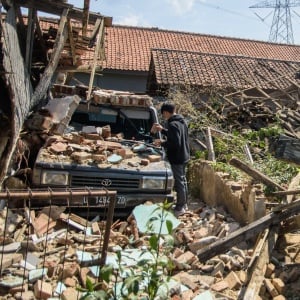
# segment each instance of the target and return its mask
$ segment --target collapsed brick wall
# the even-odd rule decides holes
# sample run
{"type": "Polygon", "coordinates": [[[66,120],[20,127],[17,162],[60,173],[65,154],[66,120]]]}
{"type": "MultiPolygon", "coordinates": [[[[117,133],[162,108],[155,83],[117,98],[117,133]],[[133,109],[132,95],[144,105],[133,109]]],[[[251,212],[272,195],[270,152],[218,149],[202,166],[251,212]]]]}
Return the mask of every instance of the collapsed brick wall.
{"type": "Polygon", "coordinates": [[[250,180],[242,183],[234,182],[228,179],[228,174],[222,174],[214,170],[209,161],[199,161],[195,162],[189,166],[189,174],[188,174],[190,185],[190,189],[193,194],[193,196],[213,207],[218,206],[222,206],[241,224],[246,224],[255,220],[265,214],[265,209],[264,198],[261,199],[256,197],[257,187],[252,184],[250,180]]]}

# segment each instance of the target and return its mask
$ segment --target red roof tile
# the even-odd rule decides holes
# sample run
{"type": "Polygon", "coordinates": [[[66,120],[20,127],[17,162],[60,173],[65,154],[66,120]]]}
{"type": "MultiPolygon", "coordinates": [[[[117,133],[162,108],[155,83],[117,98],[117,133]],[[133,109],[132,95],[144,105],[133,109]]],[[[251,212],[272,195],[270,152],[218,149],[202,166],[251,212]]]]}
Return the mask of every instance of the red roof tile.
{"type": "MultiPolygon", "coordinates": [[[[164,49],[200,52],[216,54],[239,55],[258,58],[277,59],[287,61],[300,61],[300,46],[283,44],[278,44],[260,41],[209,35],[157,29],[158,28],[148,28],[124,26],[115,26],[109,27],[105,27],[105,55],[106,59],[103,63],[103,67],[108,69],[138,71],[148,72],[149,68],[151,53],[151,49],[164,49]]],[[[94,55],[94,48],[82,47],[81,60],[83,65],[92,66],[94,55]]],[[[47,32],[50,26],[57,29],[59,21],[58,19],[44,18],[40,18],[40,25],[43,31],[47,32]]],[[[78,36],[73,37],[76,43],[83,41],[80,36],[82,24],[80,22],[72,20],[73,32],[77,30],[78,36]]],[[[90,25],[88,35],[88,37],[93,29],[90,25]]]]}
{"type": "Polygon", "coordinates": [[[293,80],[295,73],[300,67],[300,62],[286,62],[281,60],[259,59],[250,57],[212,54],[194,52],[160,49],[152,50],[151,71],[151,76],[155,76],[155,82],[159,85],[185,85],[207,87],[212,86],[224,89],[233,87],[238,89],[249,88],[253,85],[263,89],[274,89],[273,82],[280,88],[285,89],[291,84],[281,76],[286,76],[293,80]]]}
{"type": "Polygon", "coordinates": [[[260,58],[276,59],[288,61],[300,61],[300,46],[282,44],[278,44],[252,40],[225,37],[192,33],[163,30],[152,28],[145,28],[122,26],[105,27],[106,35],[106,62],[104,62],[104,68],[111,69],[142,71],[148,71],[150,61],[151,49],[158,48],[219,54],[238,55],[260,58]]]}

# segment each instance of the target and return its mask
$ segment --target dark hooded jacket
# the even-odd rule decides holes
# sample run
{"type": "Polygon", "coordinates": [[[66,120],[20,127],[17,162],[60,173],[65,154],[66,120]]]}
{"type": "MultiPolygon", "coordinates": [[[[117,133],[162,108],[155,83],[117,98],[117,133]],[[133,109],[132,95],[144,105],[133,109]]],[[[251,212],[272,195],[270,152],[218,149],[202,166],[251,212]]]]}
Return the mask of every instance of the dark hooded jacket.
{"type": "Polygon", "coordinates": [[[188,162],[190,158],[190,150],[189,143],[188,128],[187,124],[182,115],[178,114],[175,114],[167,120],[167,128],[162,130],[162,133],[166,135],[167,140],[161,144],[166,150],[168,159],[171,164],[183,164],[188,162]]]}

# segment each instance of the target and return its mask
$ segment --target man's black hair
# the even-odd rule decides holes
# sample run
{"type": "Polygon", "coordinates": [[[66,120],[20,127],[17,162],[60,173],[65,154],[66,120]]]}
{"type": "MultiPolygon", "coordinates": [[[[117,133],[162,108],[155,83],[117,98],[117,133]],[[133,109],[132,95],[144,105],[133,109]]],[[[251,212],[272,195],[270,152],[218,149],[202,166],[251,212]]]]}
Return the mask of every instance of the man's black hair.
{"type": "Polygon", "coordinates": [[[162,104],[161,109],[161,113],[164,113],[162,112],[166,111],[170,113],[174,113],[175,111],[175,105],[172,103],[170,102],[166,102],[162,104]]]}

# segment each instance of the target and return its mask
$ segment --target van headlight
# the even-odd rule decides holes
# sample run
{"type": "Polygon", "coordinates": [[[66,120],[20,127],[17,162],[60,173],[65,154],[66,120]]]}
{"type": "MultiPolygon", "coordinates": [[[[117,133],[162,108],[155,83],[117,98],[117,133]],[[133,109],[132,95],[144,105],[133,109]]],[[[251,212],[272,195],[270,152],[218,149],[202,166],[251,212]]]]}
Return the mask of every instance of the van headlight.
{"type": "Polygon", "coordinates": [[[174,177],[172,176],[173,177],[168,177],[167,184],[167,190],[172,190],[172,189],[174,185],[174,177]]]}
{"type": "Polygon", "coordinates": [[[166,185],[166,180],[165,178],[153,177],[143,177],[142,184],[142,188],[145,189],[158,189],[160,190],[165,189],[166,185]]]}
{"type": "Polygon", "coordinates": [[[67,172],[46,171],[43,171],[42,174],[41,179],[41,183],[47,185],[68,185],[69,179],[69,173],[67,172]]]}

